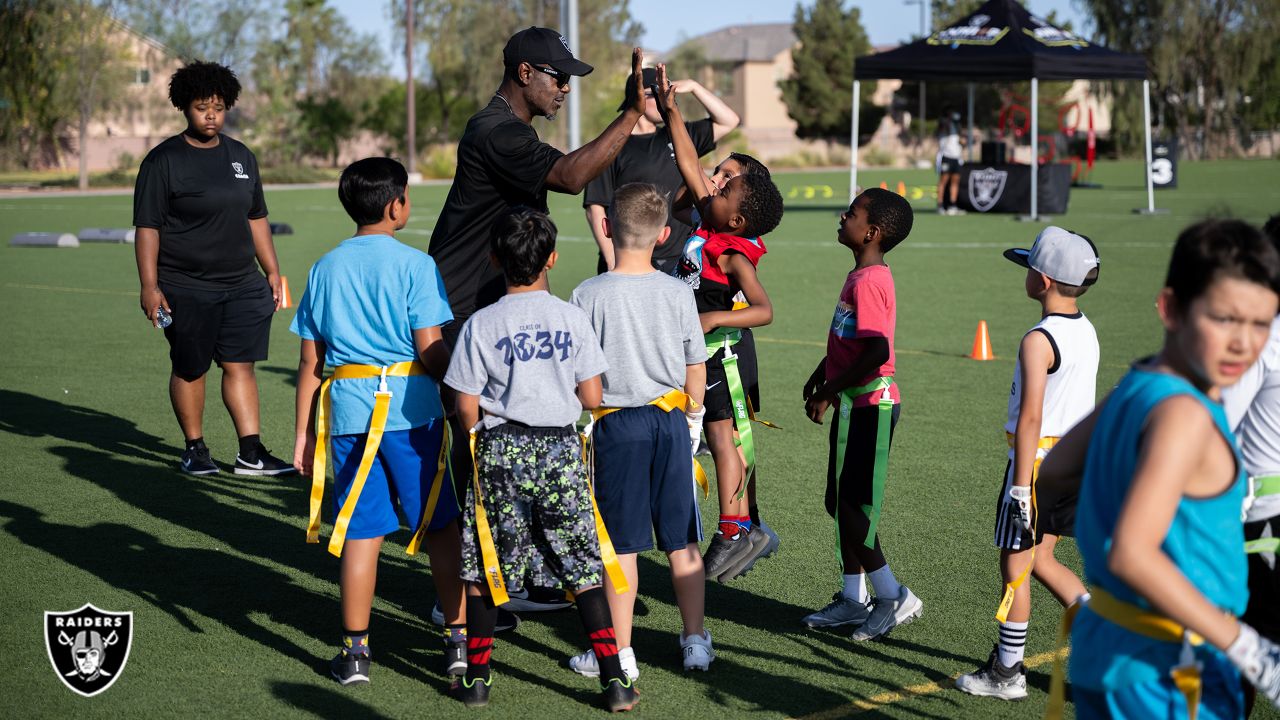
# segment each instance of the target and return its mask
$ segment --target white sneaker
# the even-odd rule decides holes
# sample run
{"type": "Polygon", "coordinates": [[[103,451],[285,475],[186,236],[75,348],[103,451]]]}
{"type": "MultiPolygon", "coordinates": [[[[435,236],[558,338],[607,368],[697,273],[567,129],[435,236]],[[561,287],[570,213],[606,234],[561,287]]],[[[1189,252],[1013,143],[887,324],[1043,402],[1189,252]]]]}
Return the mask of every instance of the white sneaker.
{"type": "Polygon", "coordinates": [[[804,617],[801,621],[810,628],[824,628],[837,627],[845,625],[861,625],[869,619],[870,609],[866,604],[845,597],[841,592],[837,591],[834,595],[832,602],[823,608],[804,617]]]}
{"type": "Polygon", "coordinates": [[[853,632],[851,639],[855,641],[867,641],[885,636],[895,627],[906,624],[922,615],[923,602],[904,585],[898,598],[890,599],[877,597],[873,599],[871,612],[868,620],[853,632]]]}
{"type": "Polygon", "coordinates": [[[998,662],[998,650],[993,648],[991,655],[983,666],[970,673],[959,676],[956,681],[956,687],[962,691],[972,695],[992,697],[1008,700],[1019,700],[1027,697],[1026,680],[1026,672],[1022,662],[1017,662],[1013,667],[1005,667],[998,662]]]}
{"type": "Polygon", "coordinates": [[[707,671],[711,662],[715,659],[715,655],[709,630],[704,629],[703,635],[681,636],[680,640],[683,656],[683,666],[685,671],[695,670],[707,671]]]}
{"type": "MultiPolygon", "coordinates": [[[[587,677],[600,677],[600,668],[593,650],[588,650],[587,652],[571,657],[569,661],[569,666],[574,672],[587,677]]],[[[639,679],[639,671],[633,648],[627,647],[619,650],[618,654],[623,671],[632,682],[639,679]]]]}

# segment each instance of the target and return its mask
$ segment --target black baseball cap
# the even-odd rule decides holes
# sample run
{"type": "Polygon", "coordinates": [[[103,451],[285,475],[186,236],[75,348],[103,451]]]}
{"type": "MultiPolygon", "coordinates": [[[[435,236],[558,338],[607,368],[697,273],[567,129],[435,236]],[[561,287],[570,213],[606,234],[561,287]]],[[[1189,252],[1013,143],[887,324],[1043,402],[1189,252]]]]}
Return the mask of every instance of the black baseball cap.
{"type": "Polygon", "coordinates": [[[574,57],[565,38],[554,30],[540,27],[530,27],[514,34],[508,41],[503,51],[504,67],[513,68],[523,62],[548,65],[554,69],[575,76],[584,76],[591,73],[594,68],[574,57]]]}
{"type": "MultiPolygon", "coordinates": [[[[624,87],[624,97],[622,103],[618,106],[619,113],[627,108],[636,90],[635,86],[634,75],[628,74],[624,87]]],[[[657,84],[657,73],[656,68],[647,67],[642,69],[642,81],[645,89],[651,88],[657,84]]]]}

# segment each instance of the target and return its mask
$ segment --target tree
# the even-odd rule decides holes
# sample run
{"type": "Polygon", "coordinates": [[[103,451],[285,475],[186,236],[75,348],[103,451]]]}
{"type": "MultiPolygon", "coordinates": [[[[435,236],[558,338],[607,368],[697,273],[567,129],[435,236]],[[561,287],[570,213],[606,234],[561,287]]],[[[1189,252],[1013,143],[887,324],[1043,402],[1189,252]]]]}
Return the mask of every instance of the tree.
{"type": "Polygon", "coordinates": [[[0,106],[0,164],[31,169],[61,165],[64,138],[74,121],[79,132],[82,186],[87,180],[84,149],[88,125],[94,111],[114,102],[125,79],[123,72],[126,52],[119,43],[118,27],[106,10],[86,0],[7,0],[0,16],[0,106]]]}
{"type": "MultiPolygon", "coordinates": [[[[532,24],[560,29],[559,0],[415,0],[415,47],[425,48],[427,92],[433,96],[426,116],[418,115],[418,125],[435,128],[436,141],[455,140],[469,115],[490,100],[502,77],[501,51],[511,34],[532,24]]],[[[629,65],[630,49],[637,43],[643,29],[631,17],[625,0],[579,0],[579,35],[581,47],[573,48],[575,55],[598,68],[588,79],[574,79],[573,92],[580,93],[583,137],[590,137],[616,117],[616,108],[629,65]]],[[[546,132],[548,141],[564,144],[567,140],[567,124],[558,119],[546,132]]],[[[390,15],[397,28],[403,33],[404,0],[391,0],[390,15]]]]}
{"type": "MultiPolygon", "coordinates": [[[[797,123],[797,136],[804,138],[835,138],[847,136],[851,123],[851,107],[854,58],[871,50],[857,7],[845,11],[840,0],[818,0],[808,12],[801,3],[796,6],[793,29],[799,44],[792,54],[793,75],[780,83],[789,114],[797,123]]],[[[860,98],[863,107],[869,107],[875,83],[865,83],[860,98]]]]}
{"type": "Polygon", "coordinates": [[[983,4],[984,0],[931,0],[933,27],[935,31],[946,27],[955,23],[974,12],[983,4]]]}
{"type": "MultiPolygon", "coordinates": [[[[1274,39],[1280,30],[1280,3],[1245,0],[1084,0],[1083,4],[1093,16],[1098,40],[1117,50],[1141,53],[1146,57],[1153,77],[1155,113],[1168,119],[1183,151],[1190,158],[1217,158],[1243,151],[1236,122],[1245,97],[1267,98],[1252,89],[1273,93],[1276,86],[1273,68],[1278,50],[1274,39]]],[[[1117,100],[1112,120],[1121,139],[1132,149],[1143,136],[1140,88],[1131,83],[1113,83],[1112,90],[1117,100]]]]}

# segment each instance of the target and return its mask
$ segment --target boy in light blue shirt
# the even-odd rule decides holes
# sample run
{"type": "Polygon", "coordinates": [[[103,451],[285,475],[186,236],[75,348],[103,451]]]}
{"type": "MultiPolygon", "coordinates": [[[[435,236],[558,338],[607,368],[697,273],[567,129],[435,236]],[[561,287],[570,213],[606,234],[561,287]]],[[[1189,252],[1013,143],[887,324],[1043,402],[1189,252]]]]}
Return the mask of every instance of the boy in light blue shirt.
{"type": "Polygon", "coordinates": [[[401,528],[401,514],[414,534],[407,547],[411,555],[423,541],[431,561],[433,579],[446,619],[446,671],[452,675],[466,670],[462,583],[459,579],[460,549],[457,503],[447,471],[443,409],[437,383],[448,366],[449,355],[441,336],[441,326],[453,320],[440,274],[429,255],[398,242],[393,235],[407,224],[411,208],[407,190],[407,174],[400,162],[387,158],[369,158],[352,163],[341,175],[338,198],[358,226],[356,234],[322,257],[314,266],[290,330],[302,338],[297,387],[295,464],[304,475],[314,475],[307,542],[317,542],[328,455],[333,463],[336,520],[328,551],[341,558],[342,647],[330,666],[333,676],[344,685],[369,682],[368,628],[382,537],[401,528]],[[322,378],[325,364],[337,369],[327,381],[322,378]]]}

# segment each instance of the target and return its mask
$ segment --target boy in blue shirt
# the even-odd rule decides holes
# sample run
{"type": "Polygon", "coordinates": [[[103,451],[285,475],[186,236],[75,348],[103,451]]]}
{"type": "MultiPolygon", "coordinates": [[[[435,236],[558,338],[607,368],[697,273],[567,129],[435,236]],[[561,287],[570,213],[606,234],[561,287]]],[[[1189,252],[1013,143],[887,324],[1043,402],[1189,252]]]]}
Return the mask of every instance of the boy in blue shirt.
{"type": "MultiPolygon", "coordinates": [[[[1163,346],[1154,357],[1139,360],[1095,411],[1063,437],[1041,466],[1039,483],[1055,495],[1079,481],[1075,531],[1091,597],[1064,615],[1064,625],[1071,628],[1070,678],[1077,718],[1243,718],[1241,675],[1274,703],[1280,703],[1280,648],[1238,619],[1248,600],[1242,509],[1248,478],[1220,400],[1222,387],[1236,383],[1262,351],[1280,302],[1280,255],[1251,225],[1235,220],[1208,220],[1189,227],[1179,235],[1156,307],[1165,331],[1163,346]]],[[[1061,674],[1056,669],[1047,718],[1061,718],[1063,699],[1061,674]]]]}
{"type": "Polygon", "coordinates": [[[423,541],[431,561],[433,580],[446,616],[446,663],[450,675],[465,670],[465,628],[460,563],[459,510],[445,466],[444,415],[437,384],[448,364],[448,353],[441,338],[441,326],[453,320],[441,278],[431,257],[394,239],[394,233],[406,225],[411,211],[405,167],[391,158],[367,158],[349,165],[340,178],[339,199],[358,227],[355,236],[338,245],[314,264],[290,330],[302,338],[298,377],[294,463],[305,476],[314,474],[307,541],[317,543],[327,455],[332,456],[337,517],[328,550],[341,558],[340,580],[343,633],[341,650],[331,663],[331,674],[344,685],[369,682],[368,628],[382,537],[401,528],[397,505],[414,534],[407,548],[411,555],[423,541]],[[322,378],[325,364],[337,369],[327,381],[322,378]]]}

